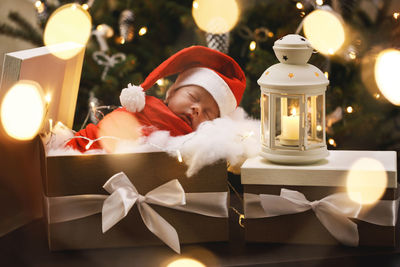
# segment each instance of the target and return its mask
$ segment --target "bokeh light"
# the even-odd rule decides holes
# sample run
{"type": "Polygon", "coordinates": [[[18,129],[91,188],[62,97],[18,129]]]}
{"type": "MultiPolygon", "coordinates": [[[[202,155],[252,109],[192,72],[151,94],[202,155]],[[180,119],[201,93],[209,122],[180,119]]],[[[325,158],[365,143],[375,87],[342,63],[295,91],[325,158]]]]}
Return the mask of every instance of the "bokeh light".
{"type": "Polygon", "coordinates": [[[72,57],[79,53],[85,46],[91,34],[91,17],[89,13],[78,4],[66,4],[55,10],[48,19],[44,32],[44,44],[47,46],[60,43],[71,42],[77,43],[83,45],[83,47],[68,51],[52,51],[50,46],[50,51],[56,56],[63,59],[67,59],[72,57]]]}
{"type": "Polygon", "coordinates": [[[114,152],[118,147],[118,141],[125,141],[134,142],[140,137],[141,133],[140,131],[141,127],[139,123],[136,118],[129,113],[121,111],[122,112],[114,112],[110,113],[104,117],[98,125],[99,131],[99,136],[104,138],[100,139],[101,144],[107,152],[114,152]],[[113,138],[107,138],[111,136],[113,138]]]}
{"type": "Polygon", "coordinates": [[[345,40],[345,32],[344,27],[342,21],[338,15],[331,11],[318,9],[312,12],[304,18],[303,29],[306,37],[310,42],[313,48],[324,54],[333,55],[336,51],[340,49],[343,44],[345,40]]]}
{"type": "Polygon", "coordinates": [[[138,33],[141,37],[142,36],[146,34],[147,32],[147,27],[141,27],[138,33]]]}
{"type": "Polygon", "coordinates": [[[251,41],[249,46],[249,50],[252,51],[254,51],[256,48],[256,42],[255,41],[251,41]]]}
{"type": "Polygon", "coordinates": [[[1,119],[3,127],[7,134],[11,137],[18,140],[29,140],[35,137],[41,128],[45,113],[45,101],[41,86],[37,83],[32,81],[22,80],[11,87],[4,97],[1,106],[1,119]]]}
{"type": "Polygon", "coordinates": [[[400,51],[395,49],[387,49],[381,52],[380,52],[376,60],[375,65],[374,71],[375,75],[375,80],[381,93],[394,105],[400,105],[400,77],[399,73],[400,61],[400,51]]]}
{"type": "Polygon", "coordinates": [[[235,26],[238,20],[240,11],[238,6],[235,0],[194,0],[192,7],[192,14],[195,21],[198,27],[202,30],[206,32],[216,34],[220,34],[228,32],[235,26]]]}
{"type": "Polygon", "coordinates": [[[167,265],[167,267],[205,267],[205,265],[197,260],[189,258],[183,258],[175,260],[167,265]]]}
{"type": "Polygon", "coordinates": [[[384,192],[386,188],[387,184],[387,175],[384,167],[382,163],[375,159],[371,158],[361,158],[353,163],[347,176],[347,192],[350,198],[354,201],[361,204],[370,204],[374,203],[380,199],[384,192]]]}

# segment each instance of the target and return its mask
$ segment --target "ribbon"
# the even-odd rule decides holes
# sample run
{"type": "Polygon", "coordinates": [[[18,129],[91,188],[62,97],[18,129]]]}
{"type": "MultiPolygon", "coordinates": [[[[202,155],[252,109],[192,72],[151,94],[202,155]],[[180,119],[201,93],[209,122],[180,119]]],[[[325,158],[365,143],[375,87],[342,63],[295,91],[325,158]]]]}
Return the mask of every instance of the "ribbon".
{"type": "Polygon", "coordinates": [[[107,75],[108,70],[113,67],[117,64],[122,62],[126,59],[126,55],[122,53],[117,53],[111,56],[108,56],[105,51],[95,51],[92,55],[93,59],[95,60],[97,64],[105,67],[102,73],[101,78],[103,80],[104,80],[106,75],[107,75]]]}
{"type": "Polygon", "coordinates": [[[179,237],[175,229],[148,204],[153,204],[183,211],[190,212],[212,217],[219,217],[224,218],[228,217],[228,210],[227,206],[228,192],[185,193],[184,190],[178,180],[174,179],[154,189],[143,196],[138,192],[125,173],[121,172],[111,177],[102,187],[111,195],[82,195],[55,197],[46,197],[45,200],[48,223],[56,223],[69,221],[90,216],[97,213],[102,212],[102,228],[103,234],[126,216],[135,203],[138,205],[138,209],[144,223],[149,230],[176,252],[180,253],[179,237]]]}
{"type": "Polygon", "coordinates": [[[245,218],[261,218],[292,214],[303,212],[312,209],[321,223],[330,233],[334,237],[341,243],[350,246],[358,246],[359,240],[358,226],[349,218],[354,218],[375,224],[387,226],[394,226],[397,218],[397,213],[398,201],[392,201],[382,200],[377,203],[376,207],[367,211],[362,209],[362,205],[351,200],[346,193],[338,193],[330,195],[320,200],[312,201],[307,200],[303,194],[299,192],[282,188],[279,196],[275,195],[263,194],[258,195],[246,193],[244,195],[245,209],[245,218]]]}

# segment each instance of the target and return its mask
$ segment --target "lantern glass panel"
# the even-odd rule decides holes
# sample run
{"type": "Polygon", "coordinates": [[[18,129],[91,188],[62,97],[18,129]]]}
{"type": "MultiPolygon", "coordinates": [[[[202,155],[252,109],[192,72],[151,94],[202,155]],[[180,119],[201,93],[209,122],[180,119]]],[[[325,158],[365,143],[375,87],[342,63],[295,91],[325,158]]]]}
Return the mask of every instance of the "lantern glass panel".
{"type": "Polygon", "coordinates": [[[284,146],[288,148],[292,147],[299,148],[300,124],[300,96],[289,95],[285,96],[280,95],[275,97],[275,110],[276,114],[275,119],[275,146],[284,146]]]}
{"type": "Polygon", "coordinates": [[[323,115],[324,107],[324,99],[323,95],[317,95],[315,96],[308,96],[307,99],[307,145],[312,146],[312,145],[322,143],[324,140],[324,119],[323,115]]]}
{"type": "Polygon", "coordinates": [[[261,135],[262,139],[262,143],[268,147],[269,147],[269,131],[270,133],[269,124],[269,95],[267,94],[262,94],[261,99],[261,129],[262,133],[261,135]]]}

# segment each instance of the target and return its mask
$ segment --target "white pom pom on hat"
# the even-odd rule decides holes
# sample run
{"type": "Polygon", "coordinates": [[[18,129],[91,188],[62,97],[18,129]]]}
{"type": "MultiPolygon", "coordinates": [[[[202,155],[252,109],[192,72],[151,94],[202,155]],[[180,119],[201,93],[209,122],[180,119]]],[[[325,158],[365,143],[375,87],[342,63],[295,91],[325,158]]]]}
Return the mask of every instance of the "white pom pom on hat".
{"type": "Polygon", "coordinates": [[[145,96],[144,92],[153,86],[159,79],[175,74],[179,74],[176,83],[170,87],[170,90],[175,90],[184,85],[199,85],[209,92],[213,97],[219,106],[221,117],[227,115],[235,110],[241,99],[246,86],[246,81],[244,73],[236,61],[227,55],[215,50],[202,46],[193,46],[181,50],[167,59],[151,72],[140,86],[132,86],[130,83],[127,88],[123,89],[120,96],[120,100],[123,107],[132,112],[140,112],[145,107],[145,96]]]}
{"type": "Polygon", "coordinates": [[[140,86],[131,85],[131,83],[129,83],[127,88],[125,88],[121,91],[120,98],[121,105],[131,112],[139,112],[144,109],[145,103],[145,94],[142,87],[140,86]]]}

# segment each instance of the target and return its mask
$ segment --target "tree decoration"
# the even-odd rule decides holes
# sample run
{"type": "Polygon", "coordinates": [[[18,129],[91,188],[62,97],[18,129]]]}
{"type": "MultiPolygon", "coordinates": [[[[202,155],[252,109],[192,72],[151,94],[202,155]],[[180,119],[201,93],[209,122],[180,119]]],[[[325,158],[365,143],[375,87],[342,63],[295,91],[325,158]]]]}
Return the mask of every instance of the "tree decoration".
{"type": "Polygon", "coordinates": [[[113,68],[115,65],[125,61],[126,57],[127,56],[123,53],[117,53],[111,56],[107,55],[105,51],[95,51],[92,56],[94,61],[99,65],[104,67],[101,77],[102,80],[104,81],[107,74],[110,68],[113,68]]]}
{"type": "Polygon", "coordinates": [[[194,0],[192,6],[192,15],[198,27],[202,30],[206,32],[206,39],[208,47],[224,53],[227,53],[229,49],[229,32],[236,24],[240,13],[237,4],[235,0],[222,0],[218,1],[208,0],[194,0]]]}
{"type": "Polygon", "coordinates": [[[132,10],[126,9],[120,14],[119,21],[119,25],[120,35],[124,42],[129,42],[133,39],[134,35],[134,20],[135,18],[134,13],[132,10]]]}
{"type": "Polygon", "coordinates": [[[229,32],[221,34],[206,33],[205,37],[206,37],[207,46],[210,48],[214,49],[223,53],[227,54],[229,50],[229,32]]]}

